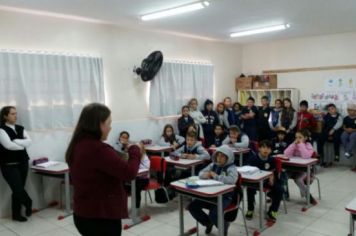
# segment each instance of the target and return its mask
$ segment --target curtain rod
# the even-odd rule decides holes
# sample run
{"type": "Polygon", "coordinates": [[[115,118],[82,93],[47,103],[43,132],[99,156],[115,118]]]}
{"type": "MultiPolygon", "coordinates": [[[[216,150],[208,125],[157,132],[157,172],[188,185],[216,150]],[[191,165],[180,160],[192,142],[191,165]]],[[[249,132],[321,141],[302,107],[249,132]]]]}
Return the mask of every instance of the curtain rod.
{"type": "Polygon", "coordinates": [[[32,54],[38,54],[49,55],[68,56],[74,56],[87,57],[100,58],[100,56],[87,53],[82,53],[64,52],[58,52],[42,50],[30,50],[12,49],[0,49],[0,52],[5,53],[13,53],[32,54]]]}
{"type": "Polygon", "coordinates": [[[203,61],[185,60],[173,59],[169,59],[164,61],[166,63],[174,63],[189,64],[206,65],[213,66],[213,64],[209,61],[203,61]]]}

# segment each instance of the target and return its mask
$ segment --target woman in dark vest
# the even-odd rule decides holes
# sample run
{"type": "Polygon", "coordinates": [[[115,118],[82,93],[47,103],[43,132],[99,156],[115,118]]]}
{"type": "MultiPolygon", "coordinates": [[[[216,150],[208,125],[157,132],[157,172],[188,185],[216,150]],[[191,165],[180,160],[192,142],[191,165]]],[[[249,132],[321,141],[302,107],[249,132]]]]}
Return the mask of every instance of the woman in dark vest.
{"type": "Polygon", "coordinates": [[[1,109],[0,144],[0,165],[2,174],[12,191],[12,216],[13,220],[22,222],[27,221],[26,217],[22,216],[21,211],[23,205],[26,208],[25,213],[27,217],[31,216],[32,212],[32,201],[24,188],[26,181],[28,170],[28,162],[29,158],[26,149],[31,144],[31,140],[24,127],[16,124],[17,116],[16,108],[12,106],[6,106],[1,109]]]}
{"type": "Polygon", "coordinates": [[[287,98],[283,98],[283,108],[280,114],[280,117],[278,122],[278,126],[283,130],[286,132],[286,140],[288,144],[292,143],[295,137],[295,133],[297,122],[297,112],[293,107],[291,99],[287,98]]]}

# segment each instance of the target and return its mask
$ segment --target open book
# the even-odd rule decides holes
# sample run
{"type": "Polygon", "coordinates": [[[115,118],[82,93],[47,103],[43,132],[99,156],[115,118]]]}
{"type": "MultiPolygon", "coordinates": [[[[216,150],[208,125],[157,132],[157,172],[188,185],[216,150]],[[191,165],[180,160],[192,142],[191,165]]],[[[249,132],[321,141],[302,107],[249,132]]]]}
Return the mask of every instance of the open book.
{"type": "Polygon", "coordinates": [[[47,168],[52,166],[57,165],[60,163],[56,161],[49,161],[47,162],[42,163],[35,165],[38,167],[47,168]]]}

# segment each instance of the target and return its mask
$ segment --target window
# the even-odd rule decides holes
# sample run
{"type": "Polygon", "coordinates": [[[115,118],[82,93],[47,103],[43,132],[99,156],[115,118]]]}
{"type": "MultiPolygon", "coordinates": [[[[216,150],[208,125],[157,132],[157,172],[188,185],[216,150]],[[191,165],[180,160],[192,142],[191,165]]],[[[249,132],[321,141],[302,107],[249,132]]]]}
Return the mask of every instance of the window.
{"type": "Polygon", "coordinates": [[[84,105],[91,102],[104,102],[103,71],[102,59],[97,57],[73,55],[60,55],[26,52],[0,51],[0,106],[12,105],[16,106],[19,114],[19,123],[25,126],[26,129],[42,129],[70,127],[74,126],[84,105]]]}
{"type": "Polygon", "coordinates": [[[200,106],[202,105],[207,98],[212,99],[213,95],[213,73],[214,67],[210,64],[189,63],[175,62],[164,62],[159,72],[153,80],[150,87],[149,106],[151,114],[155,116],[166,116],[179,114],[182,106],[188,102],[192,98],[197,98],[200,106]]]}

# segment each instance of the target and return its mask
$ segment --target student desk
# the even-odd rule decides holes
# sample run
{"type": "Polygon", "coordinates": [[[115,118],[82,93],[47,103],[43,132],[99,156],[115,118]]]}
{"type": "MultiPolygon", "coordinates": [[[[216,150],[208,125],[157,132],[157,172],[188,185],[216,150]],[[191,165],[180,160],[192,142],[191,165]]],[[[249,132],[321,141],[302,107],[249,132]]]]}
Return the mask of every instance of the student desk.
{"type": "Polygon", "coordinates": [[[356,235],[355,234],[354,221],[355,223],[356,217],[356,198],[354,198],[345,208],[350,214],[350,233],[347,235],[352,236],[356,235]]]}
{"type": "Polygon", "coordinates": [[[319,162],[318,161],[318,160],[314,158],[308,158],[306,159],[298,157],[292,157],[288,159],[290,160],[282,160],[282,165],[284,169],[293,171],[297,170],[298,171],[300,170],[305,171],[306,169],[307,175],[307,195],[306,199],[307,199],[306,207],[302,209],[302,211],[306,211],[310,206],[310,185],[311,171],[311,167],[319,162]]]}
{"type": "MultiPolygon", "coordinates": [[[[70,187],[69,172],[69,168],[67,164],[68,163],[60,162],[58,164],[54,165],[44,168],[45,167],[32,166],[30,167],[33,172],[39,175],[41,175],[41,177],[46,176],[48,177],[63,178],[64,175],[65,191],[65,207],[66,215],[62,216],[58,216],[58,220],[60,220],[71,215],[72,215],[70,198],[70,187]]],[[[43,180],[44,179],[40,178],[42,191],[41,198],[42,196],[42,202],[44,202],[44,193],[43,180]]]]}
{"type": "MultiPolygon", "coordinates": [[[[151,218],[147,215],[141,216],[143,217],[138,216],[138,212],[136,206],[136,179],[135,177],[132,181],[131,179],[131,222],[128,224],[124,225],[124,228],[125,230],[135,225],[139,224],[144,221],[146,221],[150,219],[151,218]]],[[[140,169],[138,172],[137,177],[139,177],[147,175],[149,173],[149,169],[140,169]]]]}
{"type": "MultiPolygon", "coordinates": [[[[232,150],[236,158],[237,154],[239,157],[239,166],[243,166],[243,154],[247,153],[251,150],[248,148],[238,148],[230,147],[232,150]]],[[[212,151],[215,152],[217,148],[215,147],[211,147],[208,149],[212,151]]]]}
{"type": "Polygon", "coordinates": [[[250,186],[252,184],[258,184],[259,188],[259,201],[260,207],[259,226],[259,232],[262,232],[265,228],[263,225],[263,219],[264,215],[263,210],[263,182],[269,178],[274,174],[272,173],[274,172],[261,170],[256,173],[250,175],[248,174],[242,174],[241,172],[242,180],[242,185],[246,186],[250,186]]]}
{"type": "Polygon", "coordinates": [[[167,146],[151,145],[145,145],[146,152],[159,153],[160,153],[162,158],[164,158],[164,153],[167,152],[171,152],[173,150],[172,147],[167,146]]]}
{"type": "Polygon", "coordinates": [[[200,160],[196,159],[190,160],[192,159],[185,159],[179,158],[179,160],[173,160],[169,157],[165,157],[165,159],[167,163],[175,166],[180,167],[187,169],[190,168],[191,170],[191,176],[194,176],[195,174],[195,166],[196,166],[205,162],[205,160],[200,160]]]}
{"type": "Polygon", "coordinates": [[[183,195],[189,196],[201,200],[210,202],[217,205],[218,219],[218,228],[219,236],[224,236],[224,217],[222,199],[224,194],[234,191],[235,185],[226,185],[206,187],[202,187],[193,189],[186,187],[185,183],[181,181],[176,181],[171,183],[171,185],[176,191],[179,195],[179,216],[180,234],[181,236],[186,235],[184,232],[184,226],[183,203],[183,195]],[[215,201],[217,197],[217,202],[215,201]]]}

